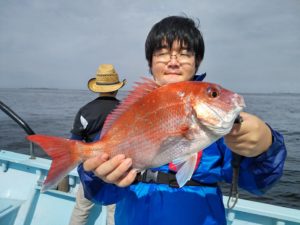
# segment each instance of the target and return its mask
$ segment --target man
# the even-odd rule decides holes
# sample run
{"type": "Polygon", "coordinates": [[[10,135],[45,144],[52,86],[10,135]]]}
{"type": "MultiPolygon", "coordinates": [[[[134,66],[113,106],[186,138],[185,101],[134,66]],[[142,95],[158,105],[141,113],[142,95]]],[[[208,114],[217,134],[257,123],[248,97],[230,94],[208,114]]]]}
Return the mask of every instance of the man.
{"type": "MultiPolygon", "coordinates": [[[[111,158],[106,154],[86,160],[79,168],[79,174],[84,186],[85,196],[94,201],[104,204],[116,203],[115,225],[166,224],[178,225],[187,224],[191,225],[208,224],[226,224],[225,211],[222,199],[222,193],[217,183],[221,181],[232,182],[232,171],[231,160],[233,151],[243,157],[240,167],[239,186],[248,191],[255,194],[262,194],[274,184],[281,176],[286,155],[286,151],[283,138],[280,134],[272,129],[260,119],[253,115],[244,112],[240,114],[244,121],[234,126],[231,132],[224,138],[218,140],[202,151],[202,155],[198,155],[199,161],[191,180],[196,181],[196,185],[186,185],[181,188],[174,187],[169,183],[157,178],[154,183],[146,183],[147,179],[138,179],[138,182],[134,182],[137,176],[136,172],[131,169],[132,160],[123,155],[118,155],[111,158]]],[[[193,20],[184,17],[170,16],[162,20],[153,26],[148,35],[145,45],[147,61],[154,79],[159,85],[189,80],[201,80],[205,77],[195,75],[204,55],[204,44],[202,36],[193,20]]],[[[171,164],[151,169],[162,174],[166,173],[171,174],[173,169],[171,164]]]]}
{"type": "MultiPolygon", "coordinates": [[[[116,97],[118,90],[124,86],[126,82],[125,78],[121,83],[119,80],[118,76],[112,64],[101,64],[96,73],[96,77],[89,80],[88,85],[89,90],[99,94],[99,97],[83,106],[78,112],[75,118],[73,128],[71,131],[72,134],[71,139],[76,140],[81,140],[85,142],[92,142],[99,139],[100,133],[107,115],[119,104],[119,100],[116,97]]],[[[70,225],[82,225],[87,223],[89,214],[94,205],[94,203],[85,198],[84,198],[82,186],[80,184],[76,199],[76,204],[73,211],[70,222],[70,225]]],[[[107,211],[114,211],[114,206],[109,206],[107,211]]],[[[109,224],[114,224],[112,217],[109,224]]]]}

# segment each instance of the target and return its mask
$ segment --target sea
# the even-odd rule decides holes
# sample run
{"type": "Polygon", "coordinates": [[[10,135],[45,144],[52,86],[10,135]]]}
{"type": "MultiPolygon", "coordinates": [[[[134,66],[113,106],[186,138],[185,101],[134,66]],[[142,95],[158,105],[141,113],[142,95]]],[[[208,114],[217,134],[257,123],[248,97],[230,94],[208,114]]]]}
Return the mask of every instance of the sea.
{"type": "MultiPolygon", "coordinates": [[[[262,196],[255,196],[240,189],[240,198],[282,206],[291,208],[300,209],[300,152],[299,148],[300,144],[300,93],[244,93],[243,95],[247,106],[244,110],[260,117],[278,131],[282,133],[285,139],[288,155],[285,164],[283,176],[267,193],[262,196]]],[[[95,94],[87,90],[37,89],[23,88],[25,89],[11,89],[0,88],[0,100],[11,109],[28,124],[35,133],[59,136],[69,138],[75,115],[80,107],[97,97],[95,94]]],[[[15,122],[3,112],[0,109],[0,149],[12,151],[25,154],[29,154],[29,143],[25,140],[26,135],[25,131],[15,122]]],[[[35,148],[35,152],[38,157],[43,157],[47,158],[47,156],[40,148],[35,148]]],[[[225,195],[229,193],[229,184],[222,184],[222,190],[225,195]]],[[[122,99],[129,93],[125,91],[119,91],[118,98],[122,99]]]]}

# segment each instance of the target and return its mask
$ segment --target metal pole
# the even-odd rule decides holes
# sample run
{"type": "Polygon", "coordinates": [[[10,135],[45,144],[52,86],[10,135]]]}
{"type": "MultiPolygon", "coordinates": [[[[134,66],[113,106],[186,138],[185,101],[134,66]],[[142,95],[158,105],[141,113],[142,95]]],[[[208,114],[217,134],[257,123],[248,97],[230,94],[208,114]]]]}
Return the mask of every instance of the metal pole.
{"type": "MultiPolygon", "coordinates": [[[[6,105],[1,101],[0,102],[0,109],[5,113],[12,119],[22,128],[23,128],[25,132],[29,135],[34,135],[35,133],[25,121],[20,117],[12,110],[6,105]]],[[[33,143],[30,142],[30,157],[31,159],[35,159],[34,151],[34,147],[33,143]]]]}

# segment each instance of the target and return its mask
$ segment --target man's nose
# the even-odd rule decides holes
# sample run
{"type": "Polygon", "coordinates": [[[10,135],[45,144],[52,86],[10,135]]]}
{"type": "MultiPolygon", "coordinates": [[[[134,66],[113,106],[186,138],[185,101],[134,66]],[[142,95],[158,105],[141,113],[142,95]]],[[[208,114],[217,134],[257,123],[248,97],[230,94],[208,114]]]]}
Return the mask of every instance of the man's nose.
{"type": "Polygon", "coordinates": [[[179,62],[177,58],[177,54],[171,54],[170,57],[169,64],[174,65],[179,65],[179,62]]]}

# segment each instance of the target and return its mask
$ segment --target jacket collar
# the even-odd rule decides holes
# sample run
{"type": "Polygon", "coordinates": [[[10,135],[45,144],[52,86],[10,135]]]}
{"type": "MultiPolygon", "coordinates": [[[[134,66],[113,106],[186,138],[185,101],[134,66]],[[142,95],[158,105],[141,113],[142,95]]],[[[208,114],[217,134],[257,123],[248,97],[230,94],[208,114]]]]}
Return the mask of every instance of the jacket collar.
{"type": "Polygon", "coordinates": [[[206,73],[204,73],[200,75],[195,75],[193,79],[195,81],[203,81],[206,76],[206,73]]]}

